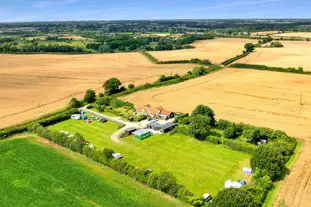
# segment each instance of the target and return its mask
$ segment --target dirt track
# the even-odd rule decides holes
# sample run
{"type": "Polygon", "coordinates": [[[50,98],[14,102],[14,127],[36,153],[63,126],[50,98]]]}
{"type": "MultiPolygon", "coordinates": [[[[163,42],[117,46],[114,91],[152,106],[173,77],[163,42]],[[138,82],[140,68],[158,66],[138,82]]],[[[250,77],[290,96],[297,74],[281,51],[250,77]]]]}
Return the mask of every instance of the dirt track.
{"type": "Polygon", "coordinates": [[[37,117],[46,113],[52,112],[58,109],[63,108],[71,97],[82,97],[88,88],[93,88],[100,91],[103,82],[112,77],[118,77],[125,84],[131,83],[138,84],[155,81],[160,75],[165,74],[167,75],[176,73],[183,74],[192,69],[194,65],[187,64],[179,65],[155,65],[149,62],[145,57],[138,53],[124,53],[120,54],[90,55],[0,55],[0,128],[37,117]]]}

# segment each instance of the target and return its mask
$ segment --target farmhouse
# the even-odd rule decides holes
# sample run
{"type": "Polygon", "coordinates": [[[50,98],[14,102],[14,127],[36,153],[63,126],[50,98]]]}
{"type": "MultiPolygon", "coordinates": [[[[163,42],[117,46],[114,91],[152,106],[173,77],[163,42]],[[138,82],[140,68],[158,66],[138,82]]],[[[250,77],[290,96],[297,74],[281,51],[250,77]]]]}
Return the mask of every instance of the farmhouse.
{"type": "Polygon", "coordinates": [[[156,118],[166,120],[174,117],[174,113],[170,111],[165,110],[162,106],[161,106],[154,108],[149,104],[148,104],[144,106],[140,108],[140,107],[135,108],[136,112],[137,113],[141,113],[146,115],[147,117],[152,118],[156,118]]]}

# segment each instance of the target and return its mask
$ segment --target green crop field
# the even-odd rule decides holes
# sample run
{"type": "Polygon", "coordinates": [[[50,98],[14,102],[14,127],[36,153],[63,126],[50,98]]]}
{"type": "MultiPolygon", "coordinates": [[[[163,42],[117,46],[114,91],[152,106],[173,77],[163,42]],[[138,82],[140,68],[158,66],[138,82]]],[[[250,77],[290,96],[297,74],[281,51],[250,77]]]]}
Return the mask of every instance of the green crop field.
{"type": "Polygon", "coordinates": [[[122,207],[127,206],[140,207],[149,206],[183,206],[186,205],[162,193],[153,190],[135,181],[130,178],[94,162],[88,159],[83,156],[64,148],[55,147],[37,142],[35,138],[29,138],[5,140],[0,142],[0,206],[12,206],[16,207],[21,206],[88,206],[122,207]]]}
{"type": "Polygon", "coordinates": [[[213,195],[224,188],[224,182],[228,179],[236,180],[239,179],[249,179],[242,174],[242,168],[249,165],[250,155],[224,148],[224,147],[205,142],[201,142],[193,138],[178,134],[170,135],[166,134],[162,135],[155,135],[143,141],[138,141],[131,136],[121,140],[121,143],[117,144],[110,139],[110,135],[117,130],[118,125],[110,122],[104,123],[95,122],[88,124],[83,121],[68,120],[50,127],[51,130],[58,131],[64,130],[73,134],[78,132],[82,135],[99,149],[110,148],[121,153],[128,162],[139,167],[151,168],[153,171],[158,172],[168,171],[173,173],[177,178],[180,184],[184,185],[193,192],[198,194],[209,193],[213,195]]]}

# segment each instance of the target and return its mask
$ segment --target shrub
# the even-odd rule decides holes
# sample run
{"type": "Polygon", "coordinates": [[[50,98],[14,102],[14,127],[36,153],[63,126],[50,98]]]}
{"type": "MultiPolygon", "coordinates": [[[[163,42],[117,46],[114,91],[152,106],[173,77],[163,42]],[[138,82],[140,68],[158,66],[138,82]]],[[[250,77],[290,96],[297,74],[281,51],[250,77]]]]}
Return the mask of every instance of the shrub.
{"type": "Polygon", "coordinates": [[[208,136],[204,139],[207,141],[214,144],[221,144],[221,140],[217,137],[212,136],[208,136]]]}
{"type": "Polygon", "coordinates": [[[100,97],[104,97],[104,93],[101,92],[97,95],[100,97]]]}
{"type": "Polygon", "coordinates": [[[229,126],[231,127],[227,127],[223,132],[225,138],[233,139],[237,137],[236,128],[233,126],[229,126]]]}
{"type": "Polygon", "coordinates": [[[233,150],[241,151],[246,153],[253,154],[256,149],[256,147],[254,146],[252,146],[240,143],[230,140],[226,139],[228,140],[224,140],[223,143],[225,146],[233,150]]]}
{"type": "Polygon", "coordinates": [[[72,98],[69,102],[68,107],[71,108],[78,108],[82,106],[82,103],[78,100],[76,98],[72,98]]]}
{"type": "Polygon", "coordinates": [[[130,89],[132,89],[136,86],[133,84],[129,84],[128,87],[130,89]]]}
{"type": "Polygon", "coordinates": [[[230,121],[220,119],[216,124],[216,128],[222,130],[226,129],[227,127],[231,126],[231,122],[228,122],[230,121]]]}

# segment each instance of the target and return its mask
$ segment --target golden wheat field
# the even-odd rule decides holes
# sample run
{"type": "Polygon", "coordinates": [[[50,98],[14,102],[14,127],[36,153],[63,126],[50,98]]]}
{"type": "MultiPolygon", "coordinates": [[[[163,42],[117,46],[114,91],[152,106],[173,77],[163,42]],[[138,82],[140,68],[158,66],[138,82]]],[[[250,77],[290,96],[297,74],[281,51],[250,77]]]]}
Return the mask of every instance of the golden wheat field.
{"type": "Polygon", "coordinates": [[[257,126],[268,127],[283,130],[291,135],[301,137],[307,137],[311,135],[309,128],[311,124],[311,76],[251,70],[237,69],[225,69],[218,72],[199,78],[187,81],[183,83],[136,93],[123,98],[137,105],[151,104],[156,106],[161,105],[169,110],[184,112],[190,112],[199,104],[203,104],[208,105],[215,110],[218,119],[226,119],[237,122],[243,122],[257,126]]]}
{"type": "Polygon", "coordinates": [[[193,58],[207,59],[215,63],[219,64],[224,61],[237,55],[241,54],[244,49],[244,45],[250,42],[255,44],[258,40],[245,39],[233,38],[219,38],[211,40],[205,40],[197,41],[191,45],[197,47],[193,49],[189,49],[170,51],[156,51],[149,53],[159,60],[163,61],[172,60],[189,60],[193,58]]]}
{"type": "Polygon", "coordinates": [[[276,34],[272,35],[272,37],[292,37],[307,38],[311,38],[311,32],[286,32],[288,33],[284,33],[276,34]]]}
{"type": "Polygon", "coordinates": [[[299,41],[280,41],[285,46],[282,48],[256,48],[256,50],[246,57],[241,59],[237,61],[238,63],[257,64],[278,67],[294,67],[298,68],[299,67],[303,67],[305,71],[311,71],[311,63],[310,59],[311,55],[311,42],[299,41]]]}
{"type": "Polygon", "coordinates": [[[262,32],[255,32],[251,33],[252,38],[253,37],[260,36],[264,36],[273,35],[279,33],[279,31],[266,31],[262,32]]]}
{"type": "Polygon", "coordinates": [[[89,55],[0,55],[0,128],[31,119],[64,107],[71,97],[82,97],[88,88],[93,88],[100,92],[103,83],[108,79],[112,77],[117,77],[126,85],[130,83],[139,84],[155,81],[162,74],[168,75],[177,73],[184,74],[195,66],[190,64],[174,65],[155,65],[139,53],[121,53],[119,54],[89,55]]]}

